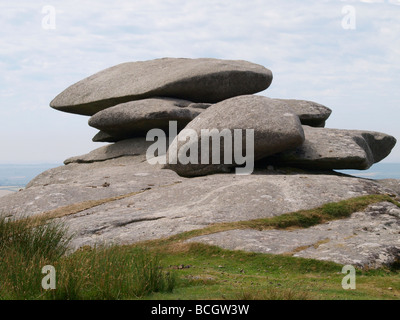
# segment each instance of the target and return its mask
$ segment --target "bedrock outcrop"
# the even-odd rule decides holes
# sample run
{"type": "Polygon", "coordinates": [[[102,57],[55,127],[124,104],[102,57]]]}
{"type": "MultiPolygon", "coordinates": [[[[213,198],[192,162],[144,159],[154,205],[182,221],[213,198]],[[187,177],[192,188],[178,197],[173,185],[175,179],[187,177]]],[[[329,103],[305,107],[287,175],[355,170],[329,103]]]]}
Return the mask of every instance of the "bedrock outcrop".
{"type": "MultiPolygon", "coordinates": [[[[203,228],[215,223],[241,221],[271,217],[303,209],[310,209],[327,203],[370,194],[390,194],[398,196],[396,192],[376,181],[339,175],[332,172],[286,172],[280,169],[255,171],[252,175],[219,174],[192,178],[181,177],[171,170],[161,169],[159,165],[150,165],[143,154],[132,156],[124,156],[109,160],[85,163],[73,163],[46,171],[31,181],[25,190],[0,198],[0,212],[10,217],[18,217],[46,215],[65,222],[74,236],[72,247],[76,249],[82,246],[103,243],[129,244],[146,240],[164,238],[186,231],[203,228]]],[[[362,264],[380,265],[381,257],[373,253],[381,252],[387,256],[387,261],[394,261],[397,256],[398,237],[395,233],[399,223],[396,207],[383,204],[370,208],[364,213],[358,213],[349,219],[333,223],[334,229],[328,234],[329,224],[299,231],[298,237],[288,231],[275,231],[281,241],[250,230],[231,243],[237,248],[253,250],[248,241],[258,247],[280,247],[271,253],[280,253],[291,248],[316,242],[334,235],[338,239],[345,239],[352,230],[358,230],[365,227],[374,232],[347,242],[348,251],[357,252],[361,243],[373,238],[376,250],[371,252],[367,247],[362,255],[354,255],[351,259],[360,260],[362,264]]],[[[319,252],[320,258],[340,262],[351,261],[339,258],[343,250],[333,241],[326,254],[311,249],[312,253],[303,256],[317,258],[319,252]]],[[[212,244],[225,246],[226,241],[223,235],[216,234],[212,244]]],[[[197,240],[207,242],[204,238],[197,240]]]]}

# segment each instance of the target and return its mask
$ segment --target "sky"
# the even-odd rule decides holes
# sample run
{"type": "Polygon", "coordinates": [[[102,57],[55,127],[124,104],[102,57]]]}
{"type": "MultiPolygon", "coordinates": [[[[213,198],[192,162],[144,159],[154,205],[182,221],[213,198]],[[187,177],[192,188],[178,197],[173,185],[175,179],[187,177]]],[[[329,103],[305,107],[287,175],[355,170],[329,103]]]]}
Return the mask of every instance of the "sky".
{"type": "Polygon", "coordinates": [[[244,1],[226,0],[176,1],[78,0],[60,1],[0,0],[0,164],[59,163],[69,157],[86,153],[105,144],[90,141],[97,131],[87,125],[88,117],[60,112],[49,107],[49,103],[55,96],[74,83],[101,70],[123,62],[147,60],[166,57],[237,59],[258,63],[272,70],[274,77],[271,87],[259,94],[274,98],[306,99],[320,103],[334,110],[326,125],[330,128],[353,129],[384,132],[393,135],[399,142],[385,162],[400,162],[400,0],[351,1],[331,0],[320,1],[306,0],[248,0],[244,1]]]}

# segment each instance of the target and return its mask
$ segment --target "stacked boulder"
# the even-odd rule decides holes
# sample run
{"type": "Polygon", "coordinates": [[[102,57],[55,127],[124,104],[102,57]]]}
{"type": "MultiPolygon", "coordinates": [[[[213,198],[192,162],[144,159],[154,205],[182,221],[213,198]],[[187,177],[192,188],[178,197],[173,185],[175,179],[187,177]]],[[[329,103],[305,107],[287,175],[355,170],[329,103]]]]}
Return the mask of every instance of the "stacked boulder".
{"type": "MultiPolygon", "coordinates": [[[[325,128],[325,123],[332,111],[328,108],[312,101],[281,99],[273,99],[253,94],[268,89],[272,81],[272,72],[260,65],[244,61],[209,59],[189,59],[165,58],[147,61],[125,63],[106,69],[76,83],[57,96],[51,103],[51,107],[61,111],[90,116],[89,125],[100,130],[92,141],[113,142],[115,151],[121,145],[138,154],[143,154],[148,131],[155,128],[168,132],[170,121],[176,121],[178,135],[174,140],[177,153],[167,151],[167,159],[172,159],[188,149],[183,129],[190,129],[198,134],[205,129],[229,130],[233,134],[236,129],[254,129],[254,160],[259,160],[262,165],[274,164],[320,170],[345,169],[366,169],[389,155],[396,142],[394,137],[381,133],[365,131],[330,129],[325,128]]],[[[202,155],[199,149],[197,163],[180,163],[178,157],[164,166],[183,176],[196,176],[230,171],[238,163],[216,164],[201,164],[202,155]]],[[[66,160],[66,164],[72,162],[79,162],[80,157],[66,160]]],[[[107,160],[104,152],[98,159],[107,160]]],[[[221,155],[225,154],[221,144],[221,155]]],[[[242,143],[244,149],[247,143],[242,143]]],[[[103,152],[97,151],[97,156],[103,152]]]]}

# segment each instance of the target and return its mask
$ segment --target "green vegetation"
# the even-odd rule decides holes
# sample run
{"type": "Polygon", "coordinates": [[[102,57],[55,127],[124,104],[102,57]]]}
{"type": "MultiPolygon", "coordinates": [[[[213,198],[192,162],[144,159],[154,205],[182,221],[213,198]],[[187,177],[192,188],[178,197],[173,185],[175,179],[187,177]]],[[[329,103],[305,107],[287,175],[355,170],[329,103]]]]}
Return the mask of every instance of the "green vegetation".
{"type": "Polygon", "coordinates": [[[204,229],[188,232],[165,239],[145,242],[129,246],[120,246],[89,248],[83,248],[71,254],[66,252],[71,240],[66,229],[52,220],[41,220],[25,219],[11,222],[0,216],[0,299],[234,299],[238,300],[337,299],[400,299],[400,274],[399,269],[357,270],[357,290],[342,290],[341,282],[344,276],[341,272],[343,266],[333,263],[281,255],[274,255],[225,250],[220,248],[196,243],[186,243],[185,240],[198,235],[240,228],[270,229],[275,228],[283,229],[304,228],[335,219],[345,218],[373,203],[388,201],[400,205],[387,195],[375,195],[356,198],[325,205],[315,209],[301,211],[271,218],[231,223],[215,224],[204,229]],[[52,265],[56,269],[57,289],[45,291],[40,285],[44,275],[41,271],[44,265],[52,265]]]}
{"type": "Polygon", "coordinates": [[[34,228],[25,220],[19,221],[7,221],[5,217],[0,217],[0,298],[7,299],[23,299],[33,297],[40,287],[41,279],[41,266],[45,266],[51,261],[56,261],[62,257],[66,252],[68,243],[70,239],[66,236],[66,230],[60,224],[41,225],[34,228]]]}
{"type": "Polygon", "coordinates": [[[213,224],[205,228],[186,232],[168,238],[167,241],[173,241],[184,240],[199,236],[225,231],[239,229],[254,229],[258,230],[277,229],[286,229],[307,228],[330,221],[349,217],[352,213],[363,210],[370,205],[379,202],[390,202],[400,207],[400,204],[388,195],[368,195],[341,201],[334,203],[329,203],[317,208],[308,210],[302,210],[273,217],[255,220],[213,224]]]}
{"type": "Polygon", "coordinates": [[[57,271],[58,276],[57,289],[47,293],[48,298],[69,300],[84,299],[108,300],[121,299],[136,299],[147,295],[154,292],[171,292],[175,285],[175,278],[173,273],[163,271],[160,267],[160,262],[158,256],[140,248],[119,247],[115,247],[90,249],[80,250],[72,255],[66,257],[54,265],[57,271]]]}
{"type": "Polygon", "coordinates": [[[160,267],[160,262],[157,255],[140,248],[116,247],[100,247],[92,249],[80,250],[70,255],[66,255],[67,249],[71,239],[63,225],[52,222],[47,224],[32,223],[29,219],[14,221],[7,221],[5,217],[0,217],[0,299],[114,299],[137,298],[159,291],[171,292],[175,284],[175,278],[173,273],[163,271],[160,267]],[[56,270],[56,283],[57,289],[45,291],[42,287],[42,280],[45,275],[40,272],[45,265],[53,265],[56,270]]]}
{"type": "Polygon", "coordinates": [[[355,299],[400,299],[400,272],[392,270],[381,269],[377,270],[357,270],[357,289],[348,291],[342,288],[341,283],[344,276],[341,272],[342,266],[334,263],[279,255],[274,255],[225,250],[220,248],[196,243],[171,243],[168,245],[159,247],[160,258],[165,267],[172,265],[177,266],[190,266],[190,268],[177,268],[178,282],[172,293],[156,293],[146,297],[146,299],[242,299],[246,300],[283,299],[355,299]]]}

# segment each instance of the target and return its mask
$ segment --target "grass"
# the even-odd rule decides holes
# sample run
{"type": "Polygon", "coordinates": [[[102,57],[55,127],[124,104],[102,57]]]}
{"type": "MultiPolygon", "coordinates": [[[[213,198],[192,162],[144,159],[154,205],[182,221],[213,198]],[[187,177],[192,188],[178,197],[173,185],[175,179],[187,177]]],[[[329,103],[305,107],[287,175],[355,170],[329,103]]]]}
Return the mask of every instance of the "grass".
{"type": "Polygon", "coordinates": [[[149,241],[128,246],[83,248],[71,254],[66,253],[71,239],[63,225],[50,220],[37,221],[30,219],[11,221],[0,217],[0,299],[145,299],[169,300],[180,299],[291,300],[324,299],[400,299],[400,274],[399,269],[357,270],[357,290],[349,291],[342,289],[341,283],[344,276],[341,272],[342,266],[334,263],[286,256],[225,250],[217,247],[196,243],[188,243],[184,240],[200,235],[239,228],[270,229],[282,229],[305,228],[331,220],[349,217],[354,212],[365,209],[370,204],[387,201],[400,205],[387,195],[376,195],[356,198],[329,204],[310,210],[305,210],[265,219],[217,224],[202,229],[188,232],[165,239],[149,241]],[[44,276],[41,272],[42,267],[49,264],[54,266],[57,272],[57,290],[42,290],[41,283],[44,276]]]}
{"type": "Polygon", "coordinates": [[[246,289],[238,293],[234,296],[234,300],[307,300],[311,299],[310,294],[305,291],[300,291],[296,289],[291,288],[285,289],[281,289],[271,286],[262,290],[260,289],[256,290],[246,289]]]}
{"type": "Polygon", "coordinates": [[[126,247],[102,247],[98,248],[81,250],[61,260],[55,266],[58,271],[60,281],[57,285],[57,290],[49,291],[46,298],[69,300],[87,299],[102,300],[131,299],[137,299],[154,292],[171,292],[175,285],[175,280],[174,273],[162,271],[158,256],[140,248],[129,249],[126,247]]]}
{"type": "Polygon", "coordinates": [[[53,223],[54,224],[41,225],[33,227],[26,220],[16,221],[9,221],[4,217],[0,217],[0,278],[2,283],[0,286],[0,297],[22,299],[33,296],[37,290],[32,284],[37,283],[39,288],[41,281],[41,266],[46,266],[49,262],[58,260],[66,253],[68,244],[70,239],[66,235],[66,230],[62,225],[53,223]]]}
{"type": "MultiPolygon", "coordinates": [[[[258,230],[281,229],[292,229],[307,228],[330,221],[339,219],[348,218],[352,213],[363,210],[372,204],[382,202],[390,202],[400,207],[400,204],[388,195],[367,195],[338,202],[325,204],[320,207],[308,210],[302,210],[268,218],[243,221],[213,224],[207,227],[182,233],[160,241],[164,242],[179,241],[185,240],[199,236],[220,232],[239,229],[254,229],[258,230]]],[[[148,243],[155,244],[161,240],[149,241],[148,243]]]]}
{"type": "Polygon", "coordinates": [[[198,300],[207,299],[262,300],[329,300],[400,299],[400,273],[389,269],[369,270],[357,270],[357,289],[348,291],[343,289],[341,285],[342,280],[345,275],[341,273],[343,266],[330,262],[276,255],[227,250],[207,245],[196,243],[175,244],[171,243],[167,246],[162,246],[160,258],[165,267],[183,265],[191,267],[176,270],[178,274],[177,284],[172,293],[153,293],[145,299],[175,300],[180,299],[198,300]]]}
{"type": "Polygon", "coordinates": [[[38,225],[34,227],[26,220],[10,221],[4,217],[0,217],[0,254],[3,259],[8,253],[13,252],[17,254],[22,254],[28,259],[43,258],[54,259],[58,259],[66,253],[68,244],[71,238],[66,236],[66,230],[61,224],[55,223],[38,225]]]}
{"type": "Polygon", "coordinates": [[[166,272],[160,268],[160,262],[157,255],[140,248],[127,249],[126,247],[100,247],[78,251],[70,255],[66,255],[71,238],[68,234],[67,229],[61,224],[53,222],[42,224],[25,219],[16,221],[9,221],[4,217],[0,217],[0,299],[61,299],[65,300],[84,299],[94,299],[98,300],[112,299],[138,298],[154,292],[162,291],[169,292],[174,288],[175,282],[174,272],[166,272]],[[45,265],[53,265],[56,270],[56,290],[45,291],[42,287],[42,280],[45,275],[40,272],[45,265]]]}

